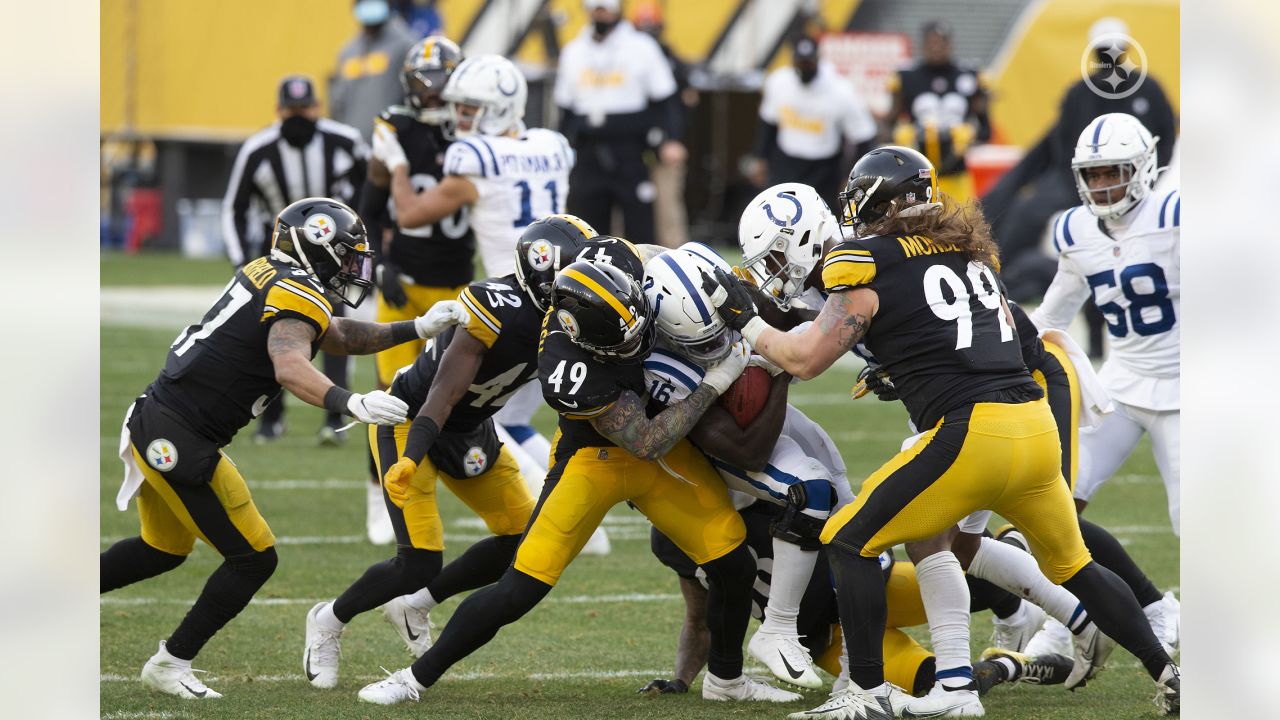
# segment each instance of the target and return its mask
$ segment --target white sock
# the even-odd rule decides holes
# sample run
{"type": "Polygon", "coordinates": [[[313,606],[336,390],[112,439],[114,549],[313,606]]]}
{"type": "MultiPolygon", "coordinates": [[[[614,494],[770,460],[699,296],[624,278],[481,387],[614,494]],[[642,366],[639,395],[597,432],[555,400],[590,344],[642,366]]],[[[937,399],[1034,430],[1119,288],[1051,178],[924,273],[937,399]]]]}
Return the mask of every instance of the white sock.
{"type": "Polygon", "coordinates": [[[797,634],[797,619],[801,600],[808,585],[816,563],[818,552],[804,550],[794,544],[774,537],[772,544],[774,554],[769,597],[760,631],[780,633],[793,635],[797,634]]]}
{"type": "Polygon", "coordinates": [[[335,615],[333,611],[334,602],[332,601],[325,604],[317,613],[316,617],[318,622],[323,625],[333,629],[341,629],[345,627],[346,623],[341,622],[335,615]]]}
{"type": "Polygon", "coordinates": [[[425,612],[431,612],[439,603],[433,597],[428,588],[425,587],[413,594],[402,596],[402,598],[406,604],[415,609],[425,612]]]}
{"type": "Polygon", "coordinates": [[[946,687],[961,687],[972,682],[972,671],[970,663],[970,650],[969,615],[970,597],[963,571],[955,555],[950,550],[931,555],[916,565],[916,575],[928,621],[933,648],[936,659],[936,678],[946,687]]]}
{"type": "Polygon", "coordinates": [[[969,574],[988,581],[1043,608],[1049,615],[1073,630],[1073,619],[1078,626],[1085,617],[1077,598],[1064,588],[1053,584],[1041,571],[1033,556],[1008,544],[984,536],[968,570],[969,574]]]}

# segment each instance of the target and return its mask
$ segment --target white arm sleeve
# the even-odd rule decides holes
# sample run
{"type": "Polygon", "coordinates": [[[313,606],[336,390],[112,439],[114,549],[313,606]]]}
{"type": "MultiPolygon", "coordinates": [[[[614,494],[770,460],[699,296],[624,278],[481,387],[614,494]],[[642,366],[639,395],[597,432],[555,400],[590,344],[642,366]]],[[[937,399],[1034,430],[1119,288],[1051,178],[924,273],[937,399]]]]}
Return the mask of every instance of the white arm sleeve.
{"type": "Polygon", "coordinates": [[[1079,311],[1084,302],[1089,298],[1091,291],[1085,278],[1076,271],[1066,257],[1060,257],[1056,274],[1045,294],[1042,304],[1029,317],[1038,329],[1066,329],[1079,311]]]}

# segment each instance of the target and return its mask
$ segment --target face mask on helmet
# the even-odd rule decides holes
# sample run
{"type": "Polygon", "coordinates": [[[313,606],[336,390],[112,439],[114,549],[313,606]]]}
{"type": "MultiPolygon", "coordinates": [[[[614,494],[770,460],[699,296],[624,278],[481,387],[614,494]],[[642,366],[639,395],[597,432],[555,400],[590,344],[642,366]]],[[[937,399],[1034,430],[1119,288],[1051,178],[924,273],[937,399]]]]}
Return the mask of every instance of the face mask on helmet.
{"type": "Polygon", "coordinates": [[[443,87],[447,78],[444,70],[420,71],[407,71],[401,77],[405,92],[407,105],[415,111],[415,116],[418,121],[426,124],[439,125],[452,120],[452,114],[448,105],[442,98],[443,87]]]}
{"type": "Polygon", "coordinates": [[[757,286],[767,295],[784,311],[790,309],[791,304],[804,290],[805,281],[812,269],[787,260],[785,253],[788,243],[792,241],[789,235],[780,233],[762,254],[743,260],[745,268],[757,286]]]}
{"type": "Polygon", "coordinates": [[[717,362],[727,356],[733,345],[734,339],[734,333],[725,325],[711,337],[692,341],[675,337],[667,333],[662,334],[671,344],[676,346],[683,355],[700,364],[711,364],[717,362]]]}
{"type": "Polygon", "coordinates": [[[344,244],[337,244],[334,248],[340,262],[338,271],[327,283],[328,287],[341,297],[345,303],[352,307],[358,307],[368,294],[373,285],[373,252],[368,250],[360,250],[344,244]]]}

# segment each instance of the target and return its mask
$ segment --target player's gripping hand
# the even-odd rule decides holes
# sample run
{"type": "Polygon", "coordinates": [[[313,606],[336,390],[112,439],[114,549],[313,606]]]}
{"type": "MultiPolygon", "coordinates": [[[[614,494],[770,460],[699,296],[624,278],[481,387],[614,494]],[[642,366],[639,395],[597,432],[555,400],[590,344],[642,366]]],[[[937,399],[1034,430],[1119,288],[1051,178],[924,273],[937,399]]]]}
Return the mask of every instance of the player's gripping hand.
{"type": "Polygon", "coordinates": [[[385,475],[385,487],[389,497],[399,505],[403,505],[407,499],[407,493],[410,482],[417,470],[418,466],[411,458],[402,457],[388,469],[385,475]]]}
{"type": "Polygon", "coordinates": [[[401,275],[397,266],[387,261],[377,265],[376,276],[379,292],[384,302],[395,308],[403,307],[409,301],[401,283],[401,275]]]}
{"type": "Polygon", "coordinates": [[[433,338],[451,326],[456,325],[465,325],[470,322],[470,315],[463,304],[455,300],[438,301],[423,315],[415,318],[414,323],[419,337],[423,339],[433,338]]]}
{"type": "Polygon", "coordinates": [[[852,399],[857,399],[873,392],[880,401],[895,401],[900,398],[898,390],[886,372],[878,366],[867,365],[862,370],[852,391],[852,399]]]}
{"type": "Polygon", "coordinates": [[[395,425],[405,422],[407,418],[408,406],[404,401],[381,390],[375,390],[365,394],[352,394],[348,400],[347,405],[350,415],[363,423],[382,425],[395,425]]]}
{"type": "Polygon", "coordinates": [[[749,357],[748,366],[752,366],[759,367],[766,370],[773,378],[784,372],[782,368],[761,355],[753,354],[749,357]]]}
{"type": "Polygon", "coordinates": [[[399,142],[394,126],[378,117],[374,123],[372,138],[372,154],[393,174],[398,167],[407,167],[408,163],[405,153],[399,142]]]}
{"type": "Polygon", "coordinates": [[[724,359],[720,360],[717,364],[708,369],[703,378],[702,382],[712,387],[721,395],[735,382],[745,369],[749,361],[750,355],[750,349],[745,341],[739,340],[734,345],[724,359]]]}
{"type": "Polygon", "coordinates": [[[661,694],[687,693],[689,688],[687,684],[682,680],[678,678],[669,680],[658,678],[648,683],[637,691],[638,694],[654,696],[661,694]]]}
{"type": "Polygon", "coordinates": [[[737,277],[725,272],[720,268],[715,268],[714,279],[704,271],[700,269],[702,288],[710,298],[720,316],[728,326],[741,332],[750,321],[758,317],[756,308],[748,291],[737,277]]]}

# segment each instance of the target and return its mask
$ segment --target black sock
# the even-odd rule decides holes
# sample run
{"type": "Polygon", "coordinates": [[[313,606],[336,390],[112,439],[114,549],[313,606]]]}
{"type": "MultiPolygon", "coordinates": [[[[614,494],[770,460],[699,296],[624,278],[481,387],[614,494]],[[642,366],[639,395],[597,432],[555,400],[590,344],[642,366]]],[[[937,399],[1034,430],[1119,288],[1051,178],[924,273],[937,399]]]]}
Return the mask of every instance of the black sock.
{"type": "Polygon", "coordinates": [[[177,568],[187,556],[171,554],[157,549],[145,543],[141,537],[133,537],[118,542],[100,554],[100,593],[105,593],[164,573],[177,568]]]}
{"type": "Polygon", "coordinates": [[[552,586],[512,568],[504,573],[499,581],[474,593],[462,601],[432,647],[412,665],[412,672],[419,683],[428,687],[438,680],[448,668],[489,642],[503,626],[516,621],[539,603],[551,590],[552,586]]]}
{"type": "Polygon", "coordinates": [[[209,578],[201,594],[167,642],[167,652],[180,659],[192,660],[208,640],[248,605],[254,594],[272,575],[279,560],[273,546],[265,550],[247,555],[226,558],[209,578]]]}
{"type": "Polygon", "coordinates": [[[828,545],[828,556],[835,579],[837,598],[845,644],[848,652],[850,679],[861,688],[871,689],[884,683],[883,638],[886,624],[887,608],[883,575],[877,558],[867,558],[842,547],[828,545]]]}
{"type": "Polygon", "coordinates": [[[517,535],[489,536],[471,545],[463,554],[443,567],[427,585],[433,599],[439,603],[452,596],[497,582],[512,564],[521,536],[517,535]]]}
{"type": "Polygon", "coordinates": [[[417,592],[439,573],[442,565],[442,552],[411,548],[400,546],[395,557],[369,567],[364,574],[334,601],[333,610],[335,617],[343,623],[348,623],[356,615],[375,608],[399,596],[417,592]]]}
{"type": "Polygon", "coordinates": [[[999,618],[1005,619],[1014,614],[1019,608],[1021,604],[1021,599],[1005,590],[983,579],[965,575],[971,597],[970,612],[977,612],[989,609],[999,618]]]}
{"type": "Polygon", "coordinates": [[[1081,517],[1079,523],[1084,543],[1096,561],[1116,574],[1130,587],[1140,606],[1144,607],[1161,600],[1163,596],[1151,581],[1138,566],[1116,538],[1107,530],[1081,517]]]}
{"type": "Polygon", "coordinates": [[[1148,621],[1129,588],[1118,576],[1095,561],[1088,564],[1062,585],[1080,600],[1092,620],[1100,630],[1139,659],[1153,679],[1157,678],[1171,660],[1155,636],[1148,621]]]}
{"type": "Polygon", "coordinates": [[[710,635],[710,645],[707,668],[709,672],[722,679],[734,679],[742,674],[743,662],[742,648],[751,614],[752,588],[756,574],[756,565],[745,542],[725,555],[701,566],[708,578],[707,613],[707,625],[710,635]]]}

